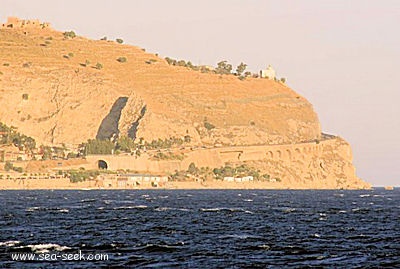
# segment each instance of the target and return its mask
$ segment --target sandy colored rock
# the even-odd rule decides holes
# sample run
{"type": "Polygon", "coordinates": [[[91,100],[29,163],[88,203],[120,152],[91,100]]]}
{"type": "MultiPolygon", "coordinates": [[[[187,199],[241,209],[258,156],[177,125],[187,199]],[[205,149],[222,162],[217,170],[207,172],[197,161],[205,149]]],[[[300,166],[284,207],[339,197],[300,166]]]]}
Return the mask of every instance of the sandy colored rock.
{"type": "Polygon", "coordinates": [[[18,127],[19,131],[35,138],[39,143],[57,145],[62,143],[77,144],[95,137],[102,121],[110,111],[115,101],[121,97],[127,97],[128,101],[118,121],[119,131],[126,135],[128,131],[137,120],[144,106],[146,107],[137,128],[137,136],[150,141],[157,138],[182,137],[189,133],[193,136],[193,143],[218,143],[231,144],[292,143],[320,138],[320,126],[317,116],[309,102],[283,84],[266,79],[249,78],[243,81],[232,75],[223,75],[203,73],[182,67],[168,65],[165,60],[134,46],[120,44],[110,41],[90,40],[82,37],[64,38],[63,34],[48,28],[30,29],[28,33],[23,29],[15,28],[0,29],[0,118],[6,124],[18,127]],[[194,127],[195,123],[202,125],[205,119],[216,127],[209,133],[194,127]],[[116,61],[120,57],[126,57],[127,61],[123,63],[116,61]],[[97,63],[103,65],[102,69],[95,69],[97,63]],[[29,95],[27,100],[22,98],[23,93],[29,95]]]}
{"type": "MultiPolygon", "coordinates": [[[[81,37],[68,37],[35,20],[34,24],[13,18],[12,22],[19,27],[9,27],[7,23],[0,26],[0,121],[8,125],[17,127],[19,132],[34,137],[39,144],[59,146],[63,144],[75,146],[89,139],[119,135],[126,135],[137,139],[142,138],[150,143],[153,139],[190,136],[192,150],[184,153],[184,160],[153,161],[147,153],[135,159],[131,156],[90,156],[84,161],[70,165],[95,169],[100,158],[104,158],[112,169],[128,169],[140,171],[171,173],[178,169],[185,170],[192,161],[198,166],[218,167],[227,163],[248,163],[282,182],[257,185],[272,188],[366,188],[370,186],[355,175],[350,145],[341,138],[323,136],[317,115],[307,100],[282,83],[267,79],[251,78],[239,80],[237,76],[198,72],[185,67],[171,66],[163,59],[138,47],[104,40],[92,40],[81,37]],[[206,129],[205,121],[215,127],[206,129]],[[126,62],[116,60],[125,56],[126,62]]],[[[40,170],[42,165],[51,170],[55,163],[26,165],[27,169],[40,170]]],[[[206,183],[214,187],[214,183],[206,183]]]]}

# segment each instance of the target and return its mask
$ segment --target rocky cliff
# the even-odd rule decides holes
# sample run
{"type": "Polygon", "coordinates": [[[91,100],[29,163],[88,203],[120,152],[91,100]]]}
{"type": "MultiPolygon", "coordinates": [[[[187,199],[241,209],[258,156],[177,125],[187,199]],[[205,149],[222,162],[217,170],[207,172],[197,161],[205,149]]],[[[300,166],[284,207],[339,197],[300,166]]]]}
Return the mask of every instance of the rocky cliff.
{"type": "Polygon", "coordinates": [[[20,131],[36,138],[42,144],[77,144],[100,135],[108,136],[116,132],[133,137],[142,137],[147,140],[177,136],[190,135],[195,143],[235,145],[270,143],[291,143],[316,139],[320,138],[321,131],[317,116],[309,102],[283,84],[265,79],[249,78],[243,81],[232,75],[207,74],[181,67],[168,65],[165,60],[134,46],[124,45],[111,41],[94,41],[82,37],[66,38],[63,34],[47,28],[5,28],[0,30],[0,85],[1,97],[0,117],[6,124],[18,127],[20,131]],[[204,128],[204,120],[216,127],[211,132],[204,128]],[[123,99],[124,103],[114,107],[117,101],[123,99]],[[125,57],[127,62],[120,62],[116,59],[125,57]],[[101,125],[107,116],[106,125],[101,125]]]}
{"type": "MultiPolygon", "coordinates": [[[[125,135],[150,141],[154,139],[190,136],[192,145],[220,146],[229,147],[252,145],[278,145],[302,143],[322,139],[319,120],[310,103],[304,98],[283,84],[272,80],[256,78],[240,80],[237,76],[198,72],[185,67],[171,66],[163,59],[138,47],[120,44],[105,40],[90,40],[80,36],[72,37],[53,30],[47,27],[0,27],[0,120],[8,125],[17,127],[20,132],[33,137],[42,145],[75,145],[95,137],[105,139],[118,135],[125,135]],[[214,128],[206,128],[205,121],[214,128]]],[[[338,170],[332,176],[342,173],[348,178],[356,178],[349,157],[337,154],[328,158],[323,165],[316,163],[302,166],[302,171],[318,169],[323,174],[313,173],[312,179],[329,178],[323,171],[323,166],[338,170]]],[[[291,173],[290,169],[301,166],[294,163],[284,168],[276,164],[276,173],[285,178],[308,177],[302,173],[291,173]]],[[[264,159],[264,164],[273,165],[273,160],[264,159]]],[[[341,148],[340,144],[331,147],[341,148]]]]}

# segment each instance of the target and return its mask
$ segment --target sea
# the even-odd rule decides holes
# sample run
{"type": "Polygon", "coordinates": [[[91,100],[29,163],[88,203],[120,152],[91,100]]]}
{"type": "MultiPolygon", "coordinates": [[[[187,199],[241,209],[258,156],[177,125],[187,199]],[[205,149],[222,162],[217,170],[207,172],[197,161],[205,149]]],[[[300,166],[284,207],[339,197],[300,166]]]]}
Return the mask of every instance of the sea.
{"type": "Polygon", "coordinates": [[[0,268],[400,268],[400,190],[387,191],[381,188],[370,190],[226,190],[108,190],[0,191],[0,268]]]}

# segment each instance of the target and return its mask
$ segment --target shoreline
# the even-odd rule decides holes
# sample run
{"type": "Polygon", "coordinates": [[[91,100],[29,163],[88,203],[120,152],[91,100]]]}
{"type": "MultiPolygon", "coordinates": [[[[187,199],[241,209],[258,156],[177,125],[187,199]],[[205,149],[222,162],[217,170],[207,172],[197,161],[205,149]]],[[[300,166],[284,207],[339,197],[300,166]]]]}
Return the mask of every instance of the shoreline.
{"type": "MultiPolygon", "coordinates": [[[[156,187],[149,184],[145,184],[140,186],[104,186],[104,182],[100,180],[95,180],[73,183],[71,183],[69,179],[66,178],[62,179],[49,179],[45,180],[37,179],[20,180],[14,179],[6,179],[0,180],[0,191],[3,190],[208,190],[231,190],[235,189],[240,190],[308,190],[341,190],[341,188],[337,188],[325,186],[323,184],[317,185],[316,184],[310,185],[284,183],[260,182],[223,182],[219,181],[199,182],[187,181],[189,182],[167,182],[156,187]]],[[[356,188],[346,188],[342,190],[370,190],[373,188],[356,188]]]]}

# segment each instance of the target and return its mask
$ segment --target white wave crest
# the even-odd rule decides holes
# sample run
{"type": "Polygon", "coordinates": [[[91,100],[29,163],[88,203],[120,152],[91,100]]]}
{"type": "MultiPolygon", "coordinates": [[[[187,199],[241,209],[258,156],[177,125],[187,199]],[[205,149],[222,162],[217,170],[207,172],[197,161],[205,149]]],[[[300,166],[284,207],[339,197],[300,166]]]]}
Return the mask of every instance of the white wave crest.
{"type": "Polygon", "coordinates": [[[10,247],[14,246],[21,243],[19,242],[21,241],[6,241],[4,242],[0,242],[0,248],[1,246],[10,247]]]}
{"type": "Polygon", "coordinates": [[[30,245],[19,247],[20,248],[30,248],[33,252],[40,253],[46,253],[51,251],[55,251],[59,252],[70,249],[70,247],[65,246],[61,246],[57,244],[49,243],[45,244],[42,244],[30,245]]]}

